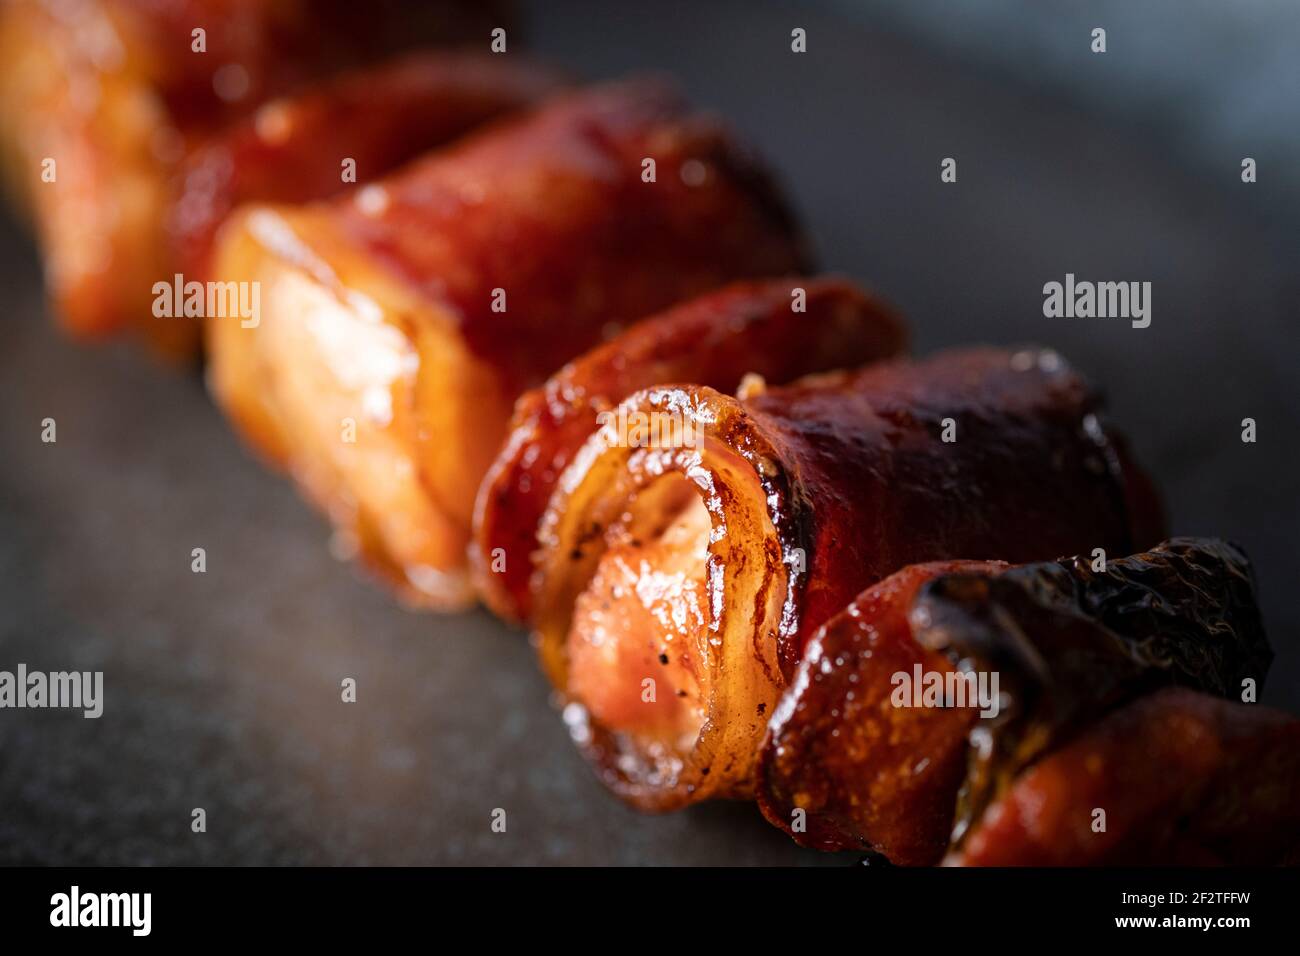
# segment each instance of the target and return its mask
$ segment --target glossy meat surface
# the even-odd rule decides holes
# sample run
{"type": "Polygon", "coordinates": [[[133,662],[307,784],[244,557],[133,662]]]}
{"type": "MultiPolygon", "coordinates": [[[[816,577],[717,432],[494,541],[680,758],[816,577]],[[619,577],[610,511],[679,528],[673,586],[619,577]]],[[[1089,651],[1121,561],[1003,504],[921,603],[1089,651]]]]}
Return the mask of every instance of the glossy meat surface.
{"type": "Polygon", "coordinates": [[[1125,488],[1140,475],[1131,461],[1126,468],[1108,433],[1098,395],[1055,351],[1037,349],[1014,351],[973,348],[946,352],[916,363],[891,363],[767,393],[748,403],[755,421],[771,436],[784,461],[798,463],[798,483],[778,522],[788,546],[802,547],[807,568],[805,585],[792,595],[783,628],[780,660],[788,677],[815,629],[844,608],[863,587],[908,564],[955,558],[1024,562],[1103,548],[1112,555],[1132,552],[1135,527],[1149,523],[1149,516],[1130,515],[1125,488]]]}
{"type": "Polygon", "coordinates": [[[765,817],[801,844],[823,850],[858,849],[881,853],[896,865],[935,863],[949,844],[957,792],[966,775],[968,734],[979,717],[974,708],[907,709],[895,705],[893,674],[912,675],[916,667],[929,674],[958,673],[958,666],[945,655],[922,646],[915,638],[910,616],[918,591],[927,583],[948,573],[997,574],[1007,566],[997,563],[951,561],[908,566],[868,589],[817,633],[773,717],[758,768],[757,796],[765,817]]]}
{"type": "Polygon", "coordinates": [[[1182,688],[1170,688],[1148,695],[1115,712],[1027,770],[985,814],[963,845],[946,862],[964,866],[1211,865],[1294,865],[1300,861],[1300,720],[1270,708],[1221,699],[1182,688]]]}
{"type": "Polygon", "coordinates": [[[168,219],[169,241],[179,247],[181,271],[196,278],[208,274],[210,250],[217,229],[234,208],[248,202],[302,203],[353,190],[431,149],[447,143],[487,121],[536,103],[562,86],[557,73],[517,58],[448,52],[407,55],[327,81],[299,95],[275,99],[205,141],[183,161],[168,219]],[[355,163],[355,180],[344,183],[341,165],[345,158],[355,163]]]}
{"type": "Polygon", "coordinates": [[[708,719],[693,749],[649,761],[644,740],[592,721],[571,696],[574,733],[608,785],[638,806],[660,809],[715,795],[747,796],[764,725],[813,632],[867,587],[906,564],[955,558],[1032,560],[1099,547],[1123,554],[1132,537],[1124,487],[1127,478],[1101,424],[1096,396],[1053,352],[976,349],[945,354],[925,361],[886,363],[854,372],[826,374],[736,400],[704,387],[662,387],[635,394],[622,405],[630,413],[676,415],[703,431],[703,448],[632,448],[593,434],[564,474],[542,523],[536,627],[543,664],[558,688],[571,692],[566,648],[578,639],[571,610],[596,574],[606,547],[670,522],[662,488],[669,475],[693,483],[712,517],[713,529],[703,578],[709,583],[708,719]]]}
{"type": "Polygon", "coordinates": [[[761,762],[759,796],[766,816],[802,843],[824,849],[872,849],[904,865],[936,862],[951,839],[960,842],[971,822],[1033,762],[1125,701],[1171,682],[1229,698],[1240,695],[1245,680],[1260,686],[1272,658],[1259,616],[1250,564],[1238,548],[1216,539],[1175,538],[1142,555],[1108,560],[1104,571],[1094,570],[1091,556],[1022,566],[924,565],[909,567],[868,590],[818,633],[770,727],[761,762]],[[893,681],[919,665],[924,673],[957,672],[996,678],[997,712],[968,707],[914,706],[893,696],[893,681]],[[802,808],[808,819],[805,831],[791,831],[793,810],[802,808]]]}
{"type": "Polygon", "coordinates": [[[258,281],[263,292],[262,318],[255,328],[220,319],[207,322],[211,389],[227,414],[265,456],[286,468],[368,562],[383,571],[412,603],[447,608],[464,606],[474,599],[467,558],[475,495],[507,432],[510,410],[520,388],[542,382],[567,360],[622,326],[679,300],[738,278],[791,272],[803,265],[802,246],[764,173],[725,132],[659,83],[627,82],[557,97],[533,113],[485,128],[347,197],[298,207],[251,206],[236,214],[217,248],[217,277],[258,281]],[[656,159],[656,180],[642,179],[645,159],[656,159]]]}
{"type": "Polygon", "coordinates": [[[452,315],[471,353],[492,366],[512,395],[542,382],[568,361],[637,319],[732,279],[788,273],[806,264],[790,213],[767,174],[723,125],[707,115],[694,112],[670,86],[645,79],[596,87],[556,100],[532,116],[473,137],[461,147],[418,162],[380,184],[382,198],[373,204],[339,203],[332,210],[339,229],[360,250],[452,315]]]}
{"type": "Polygon", "coordinates": [[[1246,685],[1261,688],[1273,656],[1261,622],[1251,564],[1243,552],[1229,542],[1204,538],[1174,538],[1145,553],[1106,561],[1103,571],[1090,555],[1014,568],[995,578],[953,574],[925,586],[913,607],[917,640],[968,667],[998,671],[1005,701],[997,720],[984,721],[958,807],[956,837],[1017,774],[1050,747],[1126,699],[1147,688],[1172,683],[1231,699],[1240,697],[1246,685]]]}
{"type": "Polygon", "coordinates": [[[707,652],[708,583],[704,574],[711,528],[708,511],[682,486],[688,504],[654,540],[642,541],[632,537],[606,551],[588,589],[581,595],[574,610],[575,624],[568,650],[572,692],[590,712],[593,721],[639,733],[646,741],[657,740],[670,747],[688,746],[701,730],[708,693],[707,652]],[[655,570],[645,574],[647,564],[655,570]]]}
{"type": "Polygon", "coordinates": [[[758,375],[771,386],[811,373],[893,357],[904,349],[905,334],[901,321],[885,306],[849,282],[831,278],[788,278],[737,283],[685,302],[635,324],[623,334],[572,361],[539,388],[522,395],[515,407],[508,439],[480,489],[476,517],[478,586],[493,609],[507,619],[528,620],[532,608],[531,583],[539,522],[561,473],[595,427],[600,414],[610,412],[632,392],[658,384],[688,381],[733,393],[747,374],[758,375]],[[794,309],[793,291],[806,293],[801,312],[794,309]]]}

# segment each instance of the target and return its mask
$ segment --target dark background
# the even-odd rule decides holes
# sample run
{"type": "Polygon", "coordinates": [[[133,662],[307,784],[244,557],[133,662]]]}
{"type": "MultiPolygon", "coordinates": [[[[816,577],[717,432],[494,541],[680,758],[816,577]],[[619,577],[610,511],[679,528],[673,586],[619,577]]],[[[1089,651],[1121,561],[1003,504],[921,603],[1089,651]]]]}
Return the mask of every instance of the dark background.
{"type": "MultiPolygon", "coordinates": [[[[697,101],[726,115],[769,156],[803,213],[825,267],[868,282],[907,312],[918,353],[964,342],[1052,344],[1107,390],[1113,412],[1165,489],[1176,533],[1229,536],[1253,555],[1276,660],[1263,700],[1300,710],[1296,544],[1300,392],[1295,383],[1300,157],[1295,15],[1287,4],[1142,3],[959,4],[545,3],[531,7],[532,49],[595,79],[645,67],[673,72],[697,101]],[[1152,281],[1153,323],[1142,331],[1121,320],[1043,318],[1041,286],[1070,272],[1082,279],[1152,281]],[[1107,54],[1087,52],[1091,27],[1109,27],[1107,54]],[[808,29],[809,53],[789,52],[791,27],[808,29]],[[939,161],[958,158],[958,183],[940,184],[939,161]],[[1259,161],[1259,183],[1240,183],[1241,157],[1259,161]],[[1240,442],[1240,420],[1258,419],[1258,444],[1240,442]]],[[[285,483],[248,459],[195,379],[161,369],[132,347],[78,348],[60,339],[45,317],[37,259],[27,240],[8,222],[0,230],[6,313],[0,356],[0,668],[105,670],[105,716],[95,721],[67,711],[0,711],[0,863],[847,863],[796,848],[747,805],[708,805],[667,817],[640,817],[606,795],[571,748],[525,640],[481,612],[449,618],[409,614],[327,552],[327,530],[285,483]],[[357,678],[359,703],[340,703],[339,681],[357,678]],[[191,548],[207,548],[208,573],[190,573],[191,548]],[[58,444],[40,442],[42,418],[58,420],[58,444]],[[208,833],[190,833],[193,807],[207,810],[208,833]],[[495,807],[508,810],[507,834],[489,831],[495,807]]]]}

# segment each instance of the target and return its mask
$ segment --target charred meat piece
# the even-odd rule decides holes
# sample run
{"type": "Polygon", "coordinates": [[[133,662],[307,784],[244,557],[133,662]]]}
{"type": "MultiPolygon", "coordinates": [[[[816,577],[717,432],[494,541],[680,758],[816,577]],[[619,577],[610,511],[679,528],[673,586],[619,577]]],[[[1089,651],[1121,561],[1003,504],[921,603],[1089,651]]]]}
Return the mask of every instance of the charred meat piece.
{"type": "Polygon", "coordinates": [[[951,865],[1026,866],[1147,865],[1295,865],[1300,862],[1300,720],[1269,708],[1226,700],[1184,688],[1168,688],[1141,698],[1104,718],[1025,771],[980,818],[960,848],[945,861],[951,865]]]}
{"type": "Polygon", "coordinates": [[[570,729],[606,784],[637,807],[668,810],[710,796],[751,796],[754,766],[767,723],[812,634],[868,586],[909,563],[965,557],[1026,561],[1099,548],[1127,554],[1138,519],[1129,514],[1126,485],[1137,477],[1100,423],[1098,397],[1054,352],[975,349],[808,378],[737,399],[702,386],[657,387],[634,394],[619,407],[625,417],[670,419],[692,440],[676,446],[640,447],[595,433],[562,475],[540,531],[535,629],[544,668],[566,698],[570,729]]]}
{"type": "Polygon", "coordinates": [[[733,393],[748,375],[750,384],[781,384],[807,374],[894,357],[904,349],[905,335],[901,319],[878,301],[845,280],[788,278],[736,283],[675,306],[636,325],[570,363],[540,387],[522,395],[515,407],[508,440],[480,488],[476,511],[476,575],[481,595],[502,618],[528,621],[532,610],[531,588],[539,522],[561,473],[603,417],[609,422],[620,401],[639,389],[670,382],[690,382],[733,393]]]}
{"type": "Polygon", "coordinates": [[[1028,766],[1111,710],[1150,689],[1174,683],[1225,697],[1238,696],[1246,680],[1261,684],[1271,657],[1258,612],[1249,562],[1236,547],[1218,540],[1177,538],[1143,554],[1105,562],[1090,556],[1016,567],[961,562],[908,567],[868,590],[818,632],[769,728],[759,771],[759,795],[764,814],[802,843],[824,849],[870,848],[903,865],[935,862],[1028,766]],[[924,677],[935,695],[921,700],[917,687],[924,677]],[[798,809],[806,826],[794,829],[798,809]]]}

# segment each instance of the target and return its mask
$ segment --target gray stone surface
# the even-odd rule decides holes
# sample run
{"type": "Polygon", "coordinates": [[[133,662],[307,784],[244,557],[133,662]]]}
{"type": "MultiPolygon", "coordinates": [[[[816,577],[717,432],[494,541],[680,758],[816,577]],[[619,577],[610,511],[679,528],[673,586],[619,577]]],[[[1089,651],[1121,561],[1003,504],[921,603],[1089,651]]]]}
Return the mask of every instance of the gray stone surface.
{"type": "MultiPolygon", "coordinates": [[[[447,619],[409,614],[326,552],[327,531],[283,482],[246,457],[193,377],[160,370],[130,347],[84,348],[60,340],[43,315],[37,262],[26,240],[9,224],[0,233],[6,313],[0,352],[0,667],[103,669],[107,707],[100,721],[55,711],[0,711],[0,863],[712,863],[843,863],[797,849],[744,805],[713,805],[666,817],[639,817],[607,797],[570,746],[525,641],[481,612],[447,619]],[[358,678],[359,703],[339,703],[341,677],[358,678]],[[208,574],[190,573],[190,548],[207,548],[208,574]],[[58,444],[41,444],[40,421],[58,420],[58,444]],[[494,807],[508,810],[507,834],[489,832],[494,807]],[[207,810],[208,833],[189,832],[193,807],[207,810]]],[[[1176,532],[1228,535],[1255,557],[1277,660],[1264,700],[1295,709],[1300,705],[1296,606],[1300,397],[1295,382],[1297,232],[1268,176],[1243,187],[1229,155],[1217,181],[1191,174],[1171,143],[1131,125],[1111,126],[1028,88],[997,81],[890,36],[823,15],[801,14],[813,51],[801,59],[787,52],[791,18],[763,5],[546,4],[534,28],[534,47],[595,78],[642,67],[667,69],[759,143],[794,192],[827,267],[872,283],[907,311],[921,352],[956,343],[1037,341],[1055,346],[1108,390],[1115,414],[1167,491],[1176,532]],[[1044,320],[1040,288],[1070,270],[1082,278],[1152,280],[1155,321],[1143,332],[1112,320],[1044,320]],[[939,159],[958,157],[959,183],[940,185],[939,159]],[[1260,443],[1241,444],[1238,421],[1258,418],[1260,443]]]]}

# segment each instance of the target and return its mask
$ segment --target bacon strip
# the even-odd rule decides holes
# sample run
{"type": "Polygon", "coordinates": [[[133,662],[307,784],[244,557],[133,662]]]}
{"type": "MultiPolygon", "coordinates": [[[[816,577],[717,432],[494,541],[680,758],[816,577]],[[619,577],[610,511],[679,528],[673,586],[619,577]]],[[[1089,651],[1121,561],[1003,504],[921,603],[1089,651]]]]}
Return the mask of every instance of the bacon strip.
{"type": "Polygon", "coordinates": [[[182,0],[165,4],[110,0],[59,3],[42,0],[10,0],[0,7],[0,125],[6,178],[31,217],[43,252],[50,297],[67,331],[81,338],[103,337],[131,328],[143,331],[165,354],[190,355],[196,337],[193,324],[152,318],[151,287],[176,271],[163,228],[175,173],[188,152],[226,124],[246,116],[269,98],[287,95],[324,76],[424,42],[482,40],[493,25],[508,25],[502,5],[442,2],[414,7],[394,0],[357,5],[346,0],[182,0]],[[53,181],[44,180],[46,159],[54,160],[53,181]]]}
{"type": "Polygon", "coordinates": [[[1169,688],[1140,699],[1106,717],[1068,745],[1029,768],[983,816],[962,847],[947,858],[948,865],[983,866],[1268,865],[1300,863],[1300,719],[1259,705],[1236,703],[1182,688],[1169,688]]]}
{"type": "Polygon", "coordinates": [[[542,386],[524,394],[516,404],[507,441],[480,487],[476,510],[476,579],[483,598],[498,615],[509,620],[528,620],[532,609],[531,583],[539,522],[561,473],[604,415],[636,390],[668,382],[692,382],[732,393],[748,374],[778,385],[803,375],[892,357],[904,350],[905,334],[902,322],[890,309],[844,280],[789,278],[738,283],[678,305],[639,324],[567,365],[542,386]]]}
{"type": "Polygon", "coordinates": [[[412,54],[330,80],[298,96],[274,100],[202,144],[187,157],[177,177],[178,185],[167,223],[171,241],[179,250],[179,266],[188,277],[203,279],[209,273],[212,244],[218,227],[236,206],[252,202],[302,203],[325,198],[382,176],[402,164],[501,115],[534,104],[561,88],[556,72],[515,58],[478,54],[443,52],[412,54]],[[341,166],[344,159],[353,161],[356,177],[344,183],[341,166]]]}
{"type": "Polygon", "coordinates": [[[553,683],[568,696],[566,718],[576,739],[610,788],[644,809],[668,809],[710,796],[748,796],[765,725],[811,634],[866,587],[908,563],[964,557],[1023,561],[1100,548],[1126,554],[1132,539],[1125,489],[1130,474],[1099,421],[1097,396],[1052,352],[978,349],[952,352],[918,363],[887,363],[859,371],[821,375],[739,401],[700,385],[654,388],[634,394],[621,406],[627,414],[676,417],[703,436],[702,447],[634,447],[594,434],[566,471],[544,517],[535,621],[542,662],[553,683]],[[683,702],[672,714],[660,704],[670,696],[683,702]]]}
{"type": "Polygon", "coordinates": [[[1174,682],[1224,696],[1238,694],[1245,678],[1261,682],[1271,657],[1257,609],[1250,565],[1242,552],[1223,541],[1178,538],[1140,555],[1108,561],[1104,571],[1093,570],[1092,556],[1006,569],[1005,565],[964,562],[910,566],[870,588],[818,632],[771,724],[760,761],[758,797],[765,815],[801,843],[823,849],[870,849],[906,865],[933,863],[1026,767],[1094,719],[1153,686],[1174,682]],[[972,699],[964,706],[916,705],[916,677],[952,673],[998,677],[996,713],[983,713],[972,699]]]}
{"type": "Polygon", "coordinates": [[[918,591],[929,582],[948,573],[996,574],[1008,567],[1001,562],[954,562],[910,565],[871,587],[819,630],[774,715],[761,751],[756,794],[765,817],[802,845],[829,851],[851,849],[877,851],[899,866],[936,863],[950,842],[958,790],[966,776],[969,731],[977,722],[978,710],[967,708],[904,709],[893,705],[893,674],[956,674],[959,667],[944,654],[927,648],[915,638],[910,614],[918,591]]]}
{"type": "Polygon", "coordinates": [[[735,278],[788,273],[804,266],[801,242],[768,177],[717,123],[690,112],[678,96],[658,83],[634,82],[564,96],[531,115],[481,132],[345,199],[295,208],[253,207],[237,214],[223,233],[214,268],[219,278],[260,282],[263,315],[256,329],[232,320],[209,321],[210,380],[215,396],[243,433],[272,460],[285,466],[373,565],[386,572],[409,601],[447,609],[473,600],[466,559],[475,494],[504,437],[514,399],[570,359],[637,318],[735,278]]]}

